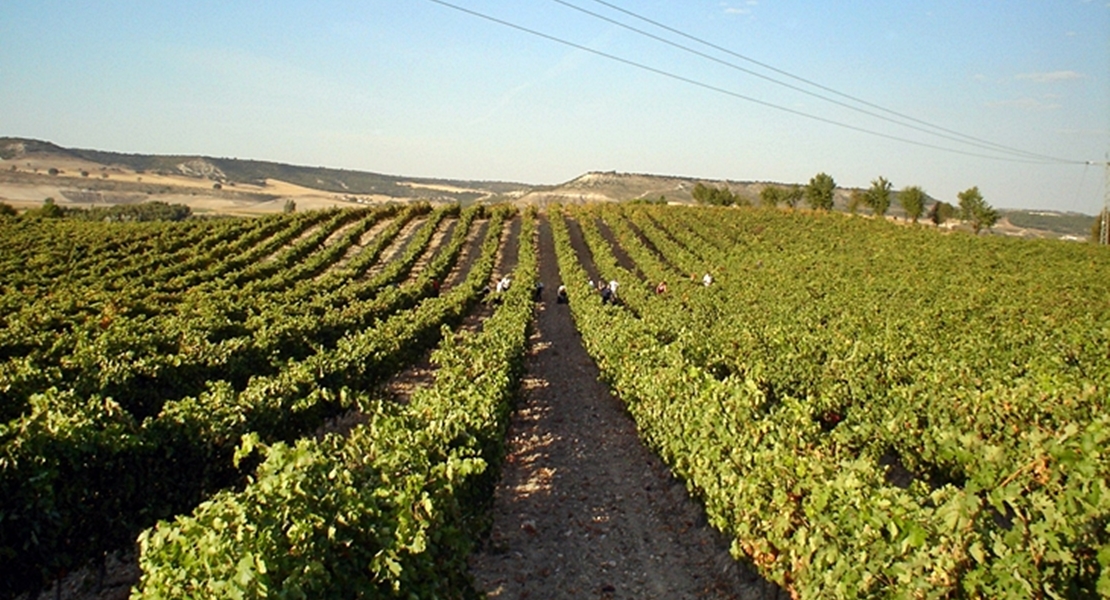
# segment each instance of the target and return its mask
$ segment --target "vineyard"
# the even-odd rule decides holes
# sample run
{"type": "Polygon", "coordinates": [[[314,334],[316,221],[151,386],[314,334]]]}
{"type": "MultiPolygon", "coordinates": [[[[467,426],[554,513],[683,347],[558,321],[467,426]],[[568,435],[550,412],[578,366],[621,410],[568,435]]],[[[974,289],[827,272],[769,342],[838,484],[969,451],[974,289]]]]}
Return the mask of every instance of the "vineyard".
{"type": "Polygon", "coordinates": [[[1107,412],[1110,372],[1110,257],[1098,247],[939,235],[930,230],[829,214],[610,206],[569,210],[552,220],[559,242],[559,261],[584,342],[633,415],[646,442],[664,457],[705,505],[713,524],[734,538],[733,553],[754,562],[764,574],[799,598],[896,597],[1083,598],[1110,594],[1110,417],[1107,412]],[[603,305],[586,282],[599,279],[619,281],[622,306],[603,305]],[[666,293],[654,293],[658,281],[668,282],[666,293]],[[714,281],[704,286],[701,273],[710,273],[714,281]]]}
{"type": "Polygon", "coordinates": [[[584,346],[633,418],[645,444],[663,458],[733,545],[733,555],[797,598],[937,597],[1076,598],[1110,595],[1110,301],[1110,256],[1095,246],[957,235],[837,214],[616,204],[549,208],[543,216],[505,206],[413,206],[305,212],[246,219],[202,219],[173,223],[101,223],[46,219],[0,220],[0,598],[38,592],[66,573],[137,542],[141,577],[132,598],[472,597],[466,559],[482,539],[526,354],[540,260],[555,261],[565,287],[584,346]],[[618,303],[603,303],[591,281],[619,281],[618,303]],[[554,236],[555,257],[537,255],[540,232],[554,236]],[[413,386],[395,383],[426,365],[430,375],[413,386]],[[509,291],[491,295],[489,285],[509,274],[509,291]]]}
{"type": "Polygon", "coordinates": [[[404,209],[316,212],[268,218],[127,226],[38,221],[4,223],[4,307],[0,481],[0,593],[6,597],[37,588],[80,563],[139,540],[142,579],[134,597],[256,597],[279,593],[284,597],[449,596],[458,589],[493,473],[531,318],[531,282],[535,279],[534,220],[506,208],[432,209],[420,205],[404,209]],[[433,349],[434,378],[402,400],[385,397],[382,384],[433,349]],[[517,284],[493,306],[479,303],[490,278],[511,271],[517,284]]]}

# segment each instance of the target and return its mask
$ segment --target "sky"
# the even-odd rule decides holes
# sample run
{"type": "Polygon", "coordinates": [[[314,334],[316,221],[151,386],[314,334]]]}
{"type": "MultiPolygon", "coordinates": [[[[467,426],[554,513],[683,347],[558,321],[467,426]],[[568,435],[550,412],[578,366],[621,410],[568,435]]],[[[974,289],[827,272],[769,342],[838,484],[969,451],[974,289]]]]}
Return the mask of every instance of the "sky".
{"type": "Polygon", "coordinates": [[[851,2],[767,0],[460,0],[412,0],[222,1],[218,2],[5,0],[0,7],[0,135],[44,139],[63,146],[134,153],[197,154],[354,169],[406,176],[558,184],[592,170],[803,184],[819,172],[829,173],[841,187],[865,187],[882,175],[897,189],[916,184],[935,198],[956,204],[956,193],[974,186],[996,208],[1034,208],[1097,213],[1104,204],[1110,146],[1110,3],[1106,0],[864,0],[851,2]]]}

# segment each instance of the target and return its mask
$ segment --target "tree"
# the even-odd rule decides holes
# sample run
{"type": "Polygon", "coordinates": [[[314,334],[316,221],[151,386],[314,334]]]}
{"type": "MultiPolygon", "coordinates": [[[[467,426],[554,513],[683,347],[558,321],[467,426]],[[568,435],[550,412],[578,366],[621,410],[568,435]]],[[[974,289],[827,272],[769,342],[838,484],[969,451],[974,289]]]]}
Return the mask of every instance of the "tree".
{"type": "Polygon", "coordinates": [[[760,193],[760,202],[762,206],[772,208],[776,207],[783,199],[783,190],[775,186],[770,186],[771,185],[763,188],[760,193]]]}
{"type": "Polygon", "coordinates": [[[287,199],[284,204],[283,211],[285,213],[292,213],[296,211],[296,202],[292,199],[287,199]]]}
{"type": "Polygon", "coordinates": [[[955,209],[952,205],[942,201],[936,201],[932,207],[929,213],[930,220],[938,227],[949,219],[955,215],[955,209]]]}
{"type": "Polygon", "coordinates": [[[42,207],[38,211],[39,216],[46,218],[59,218],[65,215],[62,208],[57,205],[53,197],[49,197],[44,200],[42,207]]]}
{"type": "Polygon", "coordinates": [[[720,206],[730,206],[734,204],[746,204],[746,202],[735,194],[726,186],[720,188],[707,186],[699,182],[695,186],[692,192],[693,199],[699,203],[720,206]]]}
{"type": "Polygon", "coordinates": [[[805,192],[806,200],[810,207],[816,210],[831,210],[833,207],[833,195],[835,188],[835,180],[823,171],[814,176],[806,187],[805,192]]]}
{"type": "Polygon", "coordinates": [[[866,204],[866,193],[860,189],[853,189],[850,194],[847,205],[847,209],[849,213],[854,215],[858,213],[860,207],[866,204]]]}
{"type": "Polygon", "coordinates": [[[867,191],[865,196],[867,204],[871,209],[874,215],[881,218],[884,217],[891,204],[891,194],[892,184],[881,175],[879,178],[871,181],[871,186],[867,191]]]}
{"type": "Polygon", "coordinates": [[[192,216],[192,208],[182,204],[170,204],[160,201],[153,201],[136,204],[127,204],[104,207],[93,207],[88,209],[70,208],[65,210],[65,217],[71,219],[106,222],[176,221],[184,221],[192,216]]]}
{"type": "Polygon", "coordinates": [[[797,204],[804,198],[804,191],[802,187],[794,183],[786,192],[782,197],[783,201],[792,208],[796,208],[797,204]]]}
{"type": "Polygon", "coordinates": [[[709,187],[700,182],[698,182],[694,187],[691,193],[693,199],[697,202],[703,204],[709,203],[711,192],[709,187]]]}
{"type": "Polygon", "coordinates": [[[926,196],[925,192],[918,186],[908,186],[901,191],[898,196],[899,202],[905,211],[908,217],[916,224],[919,218],[923,215],[926,196]]]}
{"type": "Polygon", "coordinates": [[[983,198],[976,185],[958,194],[961,218],[971,225],[975,234],[979,233],[983,227],[990,228],[999,220],[999,214],[983,198]]]}
{"type": "Polygon", "coordinates": [[[17,216],[18,214],[17,210],[13,207],[6,203],[0,202],[0,216],[17,216]]]}

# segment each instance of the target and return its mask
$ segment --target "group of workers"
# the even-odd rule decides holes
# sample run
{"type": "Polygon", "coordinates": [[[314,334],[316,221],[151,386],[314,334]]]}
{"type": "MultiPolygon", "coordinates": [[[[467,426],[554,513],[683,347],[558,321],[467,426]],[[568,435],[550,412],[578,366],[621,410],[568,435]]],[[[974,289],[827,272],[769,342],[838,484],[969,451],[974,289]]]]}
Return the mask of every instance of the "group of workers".
{"type": "MultiPolygon", "coordinates": [[[[617,292],[619,285],[616,280],[594,282],[591,278],[588,282],[589,288],[599,294],[603,304],[619,304],[619,299],[617,292]]],[[[493,290],[488,285],[484,291],[483,297],[487,300],[492,292],[494,302],[499,302],[503,293],[507,292],[511,284],[511,279],[506,275],[500,279],[493,290]]],[[[556,293],[556,303],[566,305],[569,301],[566,285],[559,284],[556,293]]],[[[542,293],[545,285],[541,282],[536,282],[533,292],[533,301],[542,301],[542,293]]],[[[660,281],[655,288],[655,294],[660,295],[667,293],[668,287],[665,281],[660,281]]],[[[702,283],[706,288],[713,284],[713,276],[707,272],[702,278],[702,283]]]]}

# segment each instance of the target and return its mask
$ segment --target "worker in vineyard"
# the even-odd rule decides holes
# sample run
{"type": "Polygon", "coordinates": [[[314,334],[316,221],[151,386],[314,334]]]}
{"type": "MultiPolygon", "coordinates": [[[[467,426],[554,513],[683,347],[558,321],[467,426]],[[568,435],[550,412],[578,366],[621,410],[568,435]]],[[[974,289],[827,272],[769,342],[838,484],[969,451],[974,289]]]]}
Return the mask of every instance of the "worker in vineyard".
{"type": "Polygon", "coordinates": [[[609,284],[601,283],[600,295],[602,300],[602,304],[612,303],[613,299],[613,294],[609,284]]]}
{"type": "Polygon", "coordinates": [[[702,279],[703,285],[706,287],[710,287],[713,282],[713,278],[709,272],[706,272],[702,279]]]}
{"type": "Polygon", "coordinates": [[[655,291],[656,295],[661,295],[666,293],[668,289],[665,281],[660,281],[658,285],[656,286],[655,291]]]}
{"type": "Polygon", "coordinates": [[[507,275],[499,280],[496,286],[496,293],[499,295],[507,292],[511,284],[511,279],[507,275]]]}
{"type": "Polygon", "coordinates": [[[614,279],[609,282],[608,286],[610,290],[611,294],[611,302],[616,303],[618,299],[617,291],[618,287],[618,282],[614,279]]]}
{"type": "Polygon", "coordinates": [[[542,300],[542,293],[544,288],[544,284],[540,281],[537,281],[534,286],[533,293],[533,301],[538,302],[542,300]]]}
{"type": "Polygon", "coordinates": [[[567,304],[568,302],[567,290],[565,286],[561,284],[557,289],[557,304],[567,304]]]}

